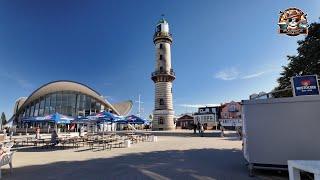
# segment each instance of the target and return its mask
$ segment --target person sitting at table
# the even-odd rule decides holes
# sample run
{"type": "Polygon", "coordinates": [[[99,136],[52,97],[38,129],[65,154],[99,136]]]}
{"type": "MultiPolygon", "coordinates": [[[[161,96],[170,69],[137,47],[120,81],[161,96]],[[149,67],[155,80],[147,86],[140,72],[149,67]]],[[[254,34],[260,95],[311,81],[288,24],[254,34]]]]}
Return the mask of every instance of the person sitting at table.
{"type": "Polygon", "coordinates": [[[58,138],[58,134],[57,134],[56,130],[54,130],[51,135],[51,142],[53,146],[57,145],[59,142],[58,138]]]}

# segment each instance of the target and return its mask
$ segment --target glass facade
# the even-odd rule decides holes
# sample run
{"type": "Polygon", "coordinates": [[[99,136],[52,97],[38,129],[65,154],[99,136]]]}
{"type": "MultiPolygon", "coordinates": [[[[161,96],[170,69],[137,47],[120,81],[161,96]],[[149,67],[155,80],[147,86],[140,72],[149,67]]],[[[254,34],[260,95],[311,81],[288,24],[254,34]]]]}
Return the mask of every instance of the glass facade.
{"type": "Polygon", "coordinates": [[[104,109],[104,107],[100,101],[90,96],[84,94],[80,92],[70,91],[60,91],[48,94],[33,101],[23,108],[24,109],[19,110],[19,115],[17,116],[21,118],[26,117],[45,116],[56,112],[64,115],[76,117],[77,116],[86,116],[95,113],[97,113],[104,109]]]}

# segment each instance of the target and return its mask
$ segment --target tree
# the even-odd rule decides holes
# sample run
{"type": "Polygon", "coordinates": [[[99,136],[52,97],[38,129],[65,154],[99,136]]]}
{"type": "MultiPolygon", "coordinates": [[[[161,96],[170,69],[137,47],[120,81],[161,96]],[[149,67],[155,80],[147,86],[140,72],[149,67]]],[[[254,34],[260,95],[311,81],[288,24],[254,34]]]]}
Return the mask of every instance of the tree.
{"type": "Polygon", "coordinates": [[[1,124],[4,125],[5,125],[7,121],[6,118],[4,111],[3,113],[2,111],[1,118],[1,124]]]}
{"type": "MultiPolygon", "coordinates": [[[[297,55],[287,56],[289,63],[285,66],[283,66],[283,70],[280,74],[281,76],[277,79],[278,85],[274,90],[276,91],[292,87],[290,79],[292,76],[303,75],[320,75],[320,23],[311,23],[308,29],[309,31],[305,39],[298,41],[297,55]]],[[[284,91],[272,94],[276,97],[288,97],[292,96],[292,91],[284,91]]]]}

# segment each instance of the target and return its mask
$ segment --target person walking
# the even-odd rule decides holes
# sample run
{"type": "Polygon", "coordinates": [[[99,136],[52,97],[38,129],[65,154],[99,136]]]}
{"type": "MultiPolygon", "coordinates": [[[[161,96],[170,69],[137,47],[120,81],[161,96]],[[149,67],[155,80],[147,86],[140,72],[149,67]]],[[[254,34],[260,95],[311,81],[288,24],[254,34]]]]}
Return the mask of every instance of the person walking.
{"type": "Polygon", "coordinates": [[[200,127],[201,137],[203,137],[204,133],[204,127],[201,123],[200,127]]]}
{"type": "Polygon", "coordinates": [[[58,134],[57,134],[56,130],[54,130],[51,135],[51,142],[52,146],[54,146],[58,144],[59,142],[58,138],[58,134]]]}
{"type": "Polygon", "coordinates": [[[242,139],[242,128],[240,126],[236,126],[236,130],[240,139],[241,141],[242,139]]]}
{"type": "Polygon", "coordinates": [[[197,128],[200,135],[201,132],[201,126],[200,128],[201,125],[199,121],[197,124],[197,128]]]}
{"type": "Polygon", "coordinates": [[[191,125],[193,126],[194,134],[196,134],[197,126],[196,124],[191,125]]]}
{"type": "Polygon", "coordinates": [[[224,137],[224,128],[221,124],[220,130],[221,128],[221,137],[224,137]]]}

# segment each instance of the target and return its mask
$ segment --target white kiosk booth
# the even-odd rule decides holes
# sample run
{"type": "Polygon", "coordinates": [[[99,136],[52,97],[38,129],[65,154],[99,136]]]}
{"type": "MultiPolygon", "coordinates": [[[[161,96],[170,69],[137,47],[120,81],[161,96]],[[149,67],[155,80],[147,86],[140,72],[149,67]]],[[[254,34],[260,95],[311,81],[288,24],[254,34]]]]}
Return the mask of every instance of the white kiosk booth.
{"type": "Polygon", "coordinates": [[[251,100],[246,100],[242,101],[243,107],[243,134],[244,156],[249,164],[249,171],[251,175],[254,168],[274,169],[279,168],[287,168],[287,164],[288,160],[320,160],[320,96],[296,96],[298,97],[282,98],[278,98],[251,100]]]}

